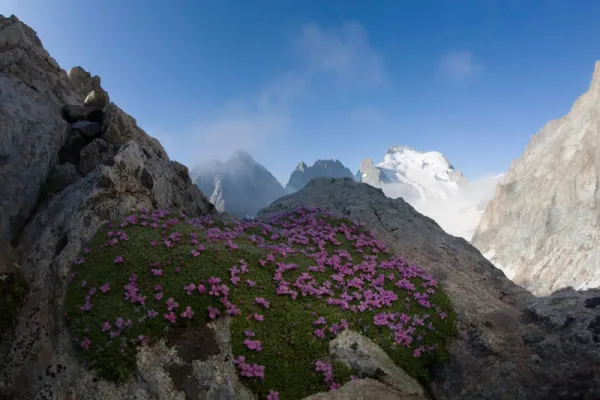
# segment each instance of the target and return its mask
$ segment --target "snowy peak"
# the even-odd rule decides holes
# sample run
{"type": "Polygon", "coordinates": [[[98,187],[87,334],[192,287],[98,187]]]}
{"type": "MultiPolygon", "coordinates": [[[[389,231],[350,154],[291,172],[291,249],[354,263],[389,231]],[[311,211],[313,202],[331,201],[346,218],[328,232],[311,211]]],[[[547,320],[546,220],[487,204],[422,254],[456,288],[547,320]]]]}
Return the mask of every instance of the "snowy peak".
{"type": "Polygon", "coordinates": [[[462,173],[456,170],[440,152],[433,151],[429,152],[420,152],[406,146],[392,146],[387,151],[382,162],[375,165],[369,160],[364,160],[361,164],[361,170],[362,174],[361,181],[375,186],[388,183],[396,183],[406,185],[406,190],[402,192],[411,200],[438,198],[443,199],[450,197],[460,187],[467,183],[462,173]]]}
{"type": "Polygon", "coordinates": [[[286,193],[292,193],[301,189],[311,180],[318,177],[341,178],[348,177],[354,179],[354,174],[338,160],[317,160],[312,166],[308,167],[304,162],[300,162],[296,168],[292,173],[288,182],[285,188],[286,193]]]}

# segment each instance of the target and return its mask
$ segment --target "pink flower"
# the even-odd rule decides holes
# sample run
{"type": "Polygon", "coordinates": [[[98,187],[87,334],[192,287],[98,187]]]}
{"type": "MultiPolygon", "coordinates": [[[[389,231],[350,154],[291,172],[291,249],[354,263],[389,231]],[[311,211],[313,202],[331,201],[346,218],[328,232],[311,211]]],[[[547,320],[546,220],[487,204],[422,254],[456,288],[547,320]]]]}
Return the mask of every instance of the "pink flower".
{"type": "Polygon", "coordinates": [[[333,382],[330,386],[330,390],[336,390],[341,387],[341,385],[335,382],[333,382]]]}
{"type": "Polygon", "coordinates": [[[256,297],[255,300],[256,303],[263,306],[263,307],[268,309],[270,307],[269,302],[265,299],[261,297],[256,297]]]}
{"type": "Polygon", "coordinates": [[[169,321],[173,324],[176,322],[176,314],[172,311],[168,314],[164,314],[164,319],[168,320],[169,321]]]}
{"type": "Polygon", "coordinates": [[[163,274],[163,270],[158,268],[155,268],[151,269],[152,274],[155,276],[162,276],[163,274]]]}
{"type": "Polygon", "coordinates": [[[261,343],[259,340],[255,340],[247,339],[245,341],[244,339],[244,344],[248,349],[258,351],[262,351],[261,343]]]}
{"type": "Polygon", "coordinates": [[[153,318],[157,316],[158,314],[159,313],[153,310],[148,310],[147,315],[151,318],[153,318]]]}
{"type": "Polygon", "coordinates": [[[187,306],[184,312],[179,315],[183,318],[187,318],[191,319],[193,317],[194,313],[191,308],[190,306],[187,306]]]}
{"type": "Polygon", "coordinates": [[[251,337],[255,336],[255,333],[249,330],[245,330],[244,333],[245,336],[247,337],[251,337]]]}
{"type": "Polygon", "coordinates": [[[315,336],[319,337],[320,338],[321,338],[325,337],[324,329],[316,329],[314,332],[315,336]]]}
{"type": "Polygon", "coordinates": [[[168,309],[168,311],[171,311],[176,308],[179,307],[179,303],[175,302],[173,298],[171,296],[166,302],[168,309]]]}
{"type": "Polygon", "coordinates": [[[204,293],[206,290],[205,286],[202,284],[198,284],[197,287],[198,292],[200,293],[204,293]]]}
{"type": "Polygon", "coordinates": [[[316,320],[313,322],[314,326],[321,325],[326,325],[327,323],[326,319],[322,316],[321,316],[316,320]]]}
{"type": "Polygon", "coordinates": [[[100,288],[100,289],[102,293],[106,293],[110,290],[110,286],[109,283],[104,283],[100,288]]]}
{"type": "Polygon", "coordinates": [[[184,287],[188,295],[191,295],[194,290],[196,289],[196,285],[192,282],[185,286],[184,287]]]}
{"type": "Polygon", "coordinates": [[[220,315],[220,310],[217,308],[209,306],[207,309],[209,313],[209,317],[212,319],[214,319],[220,315]]]}
{"type": "Polygon", "coordinates": [[[200,252],[195,249],[191,250],[191,252],[192,256],[197,257],[200,255],[200,252]]]}
{"type": "Polygon", "coordinates": [[[254,319],[260,322],[264,321],[264,317],[261,315],[257,313],[254,313],[253,315],[254,319]]]}
{"type": "Polygon", "coordinates": [[[81,342],[80,344],[82,348],[86,349],[85,350],[89,349],[90,343],[91,345],[91,341],[88,337],[84,337],[81,342]]]}
{"type": "Polygon", "coordinates": [[[249,279],[248,278],[247,283],[250,287],[254,287],[256,284],[255,282],[249,279]]]}
{"type": "Polygon", "coordinates": [[[124,262],[124,258],[121,256],[116,256],[114,260],[115,265],[116,264],[119,264],[124,262]]]}
{"type": "Polygon", "coordinates": [[[143,346],[149,345],[148,344],[149,339],[148,336],[140,335],[139,334],[138,339],[141,343],[142,347],[143,346]]]}
{"type": "Polygon", "coordinates": [[[103,332],[109,331],[111,328],[111,326],[109,322],[107,321],[106,320],[103,324],[102,329],[103,332]]]}
{"type": "Polygon", "coordinates": [[[279,400],[279,393],[276,391],[270,390],[269,394],[267,396],[267,400],[279,400]]]}
{"type": "Polygon", "coordinates": [[[154,295],[154,296],[156,299],[157,300],[161,300],[163,296],[163,292],[159,292],[154,295]]]}

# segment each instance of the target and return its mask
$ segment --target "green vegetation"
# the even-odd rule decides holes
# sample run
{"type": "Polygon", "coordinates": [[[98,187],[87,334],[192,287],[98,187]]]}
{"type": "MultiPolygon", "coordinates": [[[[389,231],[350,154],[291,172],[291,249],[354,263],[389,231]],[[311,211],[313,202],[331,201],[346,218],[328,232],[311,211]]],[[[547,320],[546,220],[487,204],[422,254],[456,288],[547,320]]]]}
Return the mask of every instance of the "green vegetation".
{"type": "Polygon", "coordinates": [[[328,342],[346,327],[363,333],[379,344],[395,362],[413,376],[426,379],[430,367],[447,359],[446,344],[455,332],[455,316],[448,298],[428,274],[387,253],[385,246],[357,224],[336,218],[317,210],[298,209],[266,224],[255,221],[224,221],[208,217],[192,220],[168,215],[166,211],[143,212],[127,218],[125,222],[102,227],[74,265],[67,296],[67,313],[75,341],[87,364],[107,380],[119,381],[129,377],[134,367],[137,348],[165,337],[176,329],[192,330],[219,316],[231,315],[232,350],[243,383],[262,398],[276,391],[282,399],[294,399],[341,385],[351,379],[352,371],[339,363],[329,364],[328,342]]]}

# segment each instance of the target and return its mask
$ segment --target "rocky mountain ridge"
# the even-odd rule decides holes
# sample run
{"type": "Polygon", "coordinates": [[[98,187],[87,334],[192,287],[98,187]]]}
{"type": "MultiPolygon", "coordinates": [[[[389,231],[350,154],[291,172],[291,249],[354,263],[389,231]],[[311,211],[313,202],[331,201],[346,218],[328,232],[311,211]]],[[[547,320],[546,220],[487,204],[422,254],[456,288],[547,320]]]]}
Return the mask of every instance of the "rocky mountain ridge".
{"type": "Polygon", "coordinates": [[[496,190],[495,197],[490,201],[473,238],[473,244],[514,281],[539,295],[547,295],[558,289],[570,286],[580,289],[600,286],[600,60],[595,66],[589,89],[579,97],[565,116],[547,123],[531,140],[522,156],[511,164],[510,169],[496,190]]]}
{"type": "Polygon", "coordinates": [[[289,194],[301,189],[312,179],[318,177],[341,178],[348,177],[353,178],[353,173],[338,160],[316,160],[311,167],[302,162],[301,161],[292,173],[285,187],[285,191],[289,194]]]}

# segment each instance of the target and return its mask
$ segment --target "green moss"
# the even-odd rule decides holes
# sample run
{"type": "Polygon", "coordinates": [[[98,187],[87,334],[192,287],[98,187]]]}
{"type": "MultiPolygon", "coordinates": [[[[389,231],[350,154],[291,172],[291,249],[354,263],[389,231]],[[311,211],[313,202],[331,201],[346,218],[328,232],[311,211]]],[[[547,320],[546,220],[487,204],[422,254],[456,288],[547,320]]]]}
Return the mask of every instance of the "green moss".
{"type": "Polygon", "coordinates": [[[19,309],[23,304],[29,290],[27,282],[20,269],[16,269],[15,272],[3,277],[0,281],[0,335],[4,333],[6,329],[10,328],[19,309]]]}
{"type": "MultiPolygon", "coordinates": [[[[398,365],[415,377],[427,378],[430,367],[447,359],[446,343],[454,334],[455,315],[447,296],[439,288],[429,301],[449,315],[443,321],[436,312],[413,303],[409,311],[401,300],[376,312],[405,312],[412,315],[428,313],[435,330],[429,332],[418,344],[438,346],[437,351],[427,353],[417,358],[413,356],[414,349],[395,345],[390,328],[373,325],[374,311],[356,313],[327,304],[326,298],[302,297],[293,300],[288,296],[277,295],[273,277],[276,267],[270,263],[261,268],[259,261],[272,251],[254,245],[252,239],[261,235],[269,243],[286,243],[286,238],[272,238],[271,234],[280,230],[282,221],[271,225],[273,230],[263,235],[264,228],[255,223],[232,241],[240,247],[231,251],[224,243],[207,241],[207,230],[182,222],[162,230],[155,230],[135,224],[112,229],[128,234],[128,239],[110,247],[105,246],[110,228],[104,226],[89,244],[90,252],[82,255],[86,261],[72,267],[76,275],[69,286],[67,296],[67,315],[75,339],[87,364],[108,380],[118,381],[128,378],[133,370],[139,335],[148,336],[151,342],[165,336],[172,325],[162,317],[168,311],[165,302],[171,296],[181,305],[176,309],[178,319],[177,326],[194,327],[209,320],[207,306],[218,307],[223,315],[226,309],[217,297],[198,293],[187,295],[184,286],[218,276],[230,289],[228,299],[240,309],[241,315],[232,319],[231,328],[233,355],[246,357],[246,362],[265,366],[265,380],[243,377],[241,381],[260,397],[266,397],[270,390],[278,391],[282,399],[295,399],[329,389],[321,374],[315,372],[314,362],[328,358],[328,342],[335,336],[328,331],[325,338],[316,338],[314,321],[322,315],[328,322],[327,327],[344,319],[349,323],[351,329],[361,331],[380,345],[398,365]],[[124,301],[124,289],[133,273],[140,291],[146,297],[144,306],[124,301]],[[114,339],[101,329],[106,320],[114,329],[117,317],[132,321],[132,325],[114,339]],[[240,284],[236,287],[230,283],[230,268],[239,264],[242,258],[248,265],[249,273],[240,275],[240,284]],[[252,331],[261,342],[262,352],[250,351],[243,343],[246,329],[252,331]],[[180,242],[169,248],[162,242],[175,231],[182,235],[180,242]],[[190,252],[197,247],[192,242],[192,234],[196,234],[198,241],[206,248],[196,258],[190,252]],[[91,287],[97,292],[91,296],[92,308],[88,311],[80,310],[91,287]],[[178,318],[187,305],[195,312],[193,320],[178,318]],[[165,275],[152,276],[150,264],[159,262],[165,275]],[[254,303],[256,297],[264,297],[271,305],[266,309],[254,303]],[[154,296],[156,283],[162,285],[163,298],[159,301],[154,296]],[[92,341],[87,350],[81,349],[80,342],[85,337],[92,341]],[[264,315],[264,322],[258,322],[252,317],[255,312],[264,315]],[[159,313],[154,319],[147,316],[148,308],[159,313]],[[107,282],[111,289],[103,294],[99,288],[107,282]],[[114,259],[119,256],[125,257],[123,263],[115,264],[114,259]],[[246,282],[248,278],[257,284],[251,288],[246,282]],[[149,244],[154,240],[158,242],[157,247],[149,244]]],[[[284,272],[286,281],[292,281],[316,262],[312,258],[296,253],[276,259],[281,262],[297,264],[297,269],[284,272]]],[[[335,250],[344,249],[350,253],[354,264],[362,263],[364,255],[375,254],[370,249],[361,254],[342,233],[337,233],[338,246],[328,244],[326,249],[331,256],[335,250]]],[[[351,371],[343,365],[334,363],[335,382],[342,384],[350,379],[351,371]]],[[[233,230],[238,224],[216,220],[210,229],[233,230]]],[[[350,227],[350,222],[329,217],[320,217],[323,223],[335,227],[343,223],[350,227]]],[[[310,273],[320,284],[331,279],[331,271],[310,273]]],[[[408,293],[390,283],[385,288],[395,291],[402,300],[408,293]]],[[[379,260],[389,260],[390,254],[377,253],[379,260]]],[[[419,286],[421,278],[414,278],[410,281],[419,286]]],[[[295,250],[304,247],[295,243],[295,250]]]]}

